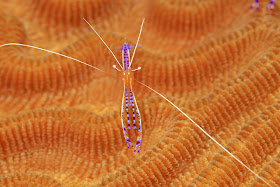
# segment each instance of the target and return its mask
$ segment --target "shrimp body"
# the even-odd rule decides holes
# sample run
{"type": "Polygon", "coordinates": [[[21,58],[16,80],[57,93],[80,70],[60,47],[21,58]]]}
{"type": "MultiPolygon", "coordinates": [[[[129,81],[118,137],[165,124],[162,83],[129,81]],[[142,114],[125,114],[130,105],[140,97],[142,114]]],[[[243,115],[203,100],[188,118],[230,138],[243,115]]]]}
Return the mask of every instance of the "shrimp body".
{"type": "Polygon", "coordinates": [[[132,48],[132,47],[125,43],[124,43],[121,50],[122,58],[123,69],[122,70],[122,79],[124,86],[124,88],[128,89],[132,87],[134,82],[134,75],[132,71],[131,72],[130,63],[130,48],[132,48]]]}
{"type": "Polygon", "coordinates": [[[128,148],[133,146],[133,145],[130,140],[128,135],[127,130],[131,130],[131,126],[133,123],[133,129],[137,129],[137,124],[138,126],[137,138],[136,145],[134,151],[135,152],[139,153],[142,137],[142,128],[141,117],[139,109],[133,91],[132,87],[134,82],[134,74],[130,67],[131,63],[130,58],[130,48],[132,47],[125,43],[122,47],[122,61],[123,67],[121,72],[122,74],[122,79],[124,87],[124,88],[121,111],[121,118],[122,126],[124,137],[127,143],[128,148]],[[123,122],[126,121],[126,123],[123,122]],[[125,115],[126,112],[126,117],[125,115]]]}

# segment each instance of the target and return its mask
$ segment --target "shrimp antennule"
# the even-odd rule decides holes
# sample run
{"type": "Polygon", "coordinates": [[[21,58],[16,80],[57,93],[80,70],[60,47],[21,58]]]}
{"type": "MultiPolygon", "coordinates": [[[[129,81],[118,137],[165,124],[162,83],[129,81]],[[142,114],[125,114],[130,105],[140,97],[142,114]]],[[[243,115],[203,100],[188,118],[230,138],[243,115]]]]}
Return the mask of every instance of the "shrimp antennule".
{"type": "Polygon", "coordinates": [[[108,46],[106,43],[94,28],[85,18],[83,18],[84,20],[92,29],[94,31],[104,44],[111,53],[117,62],[120,67],[123,68],[118,60],[115,55],[112,51],[108,46]]]}
{"type": "Polygon", "coordinates": [[[142,22],[139,34],[136,44],[134,48],[133,54],[131,60],[131,62],[129,64],[129,69],[133,61],[136,50],[136,49],[138,46],[138,42],[139,42],[142,31],[143,26],[145,19],[145,17],[142,22]]]}
{"type": "Polygon", "coordinates": [[[22,46],[36,49],[47,52],[55,54],[69,59],[76,61],[80,63],[88,66],[97,70],[98,70],[102,72],[106,72],[96,67],[84,62],[69,56],[59,53],[53,51],[38,47],[30,45],[17,43],[7,43],[5,44],[0,45],[0,47],[9,46],[22,46]]]}

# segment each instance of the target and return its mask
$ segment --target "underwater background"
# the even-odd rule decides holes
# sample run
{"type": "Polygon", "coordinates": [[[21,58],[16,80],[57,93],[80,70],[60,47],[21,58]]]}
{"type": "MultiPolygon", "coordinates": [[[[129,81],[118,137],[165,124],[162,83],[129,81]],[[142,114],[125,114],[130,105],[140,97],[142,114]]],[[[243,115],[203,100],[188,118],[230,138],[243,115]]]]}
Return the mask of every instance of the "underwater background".
{"type": "Polygon", "coordinates": [[[260,11],[249,9],[254,0],[156,0],[152,1],[122,0],[0,0],[0,44],[11,43],[20,43],[40,47],[73,57],[105,71],[104,73],[69,59],[42,51],[20,46],[6,46],[0,48],[0,186],[154,186],[268,186],[218,146],[177,110],[159,96],[136,82],[133,87],[142,118],[143,132],[141,148],[139,155],[128,149],[122,133],[120,112],[123,89],[123,85],[117,71],[111,66],[117,63],[106,47],[83,18],[90,22],[121,62],[121,47],[125,42],[131,45],[135,45],[143,18],[145,22],[132,67],[142,69],[134,73],[134,77],[170,99],[213,137],[245,164],[272,186],[280,186],[280,15],[280,1],[276,1],[274,11],[266,10],[267,0],[260,1],[260,11]]]}

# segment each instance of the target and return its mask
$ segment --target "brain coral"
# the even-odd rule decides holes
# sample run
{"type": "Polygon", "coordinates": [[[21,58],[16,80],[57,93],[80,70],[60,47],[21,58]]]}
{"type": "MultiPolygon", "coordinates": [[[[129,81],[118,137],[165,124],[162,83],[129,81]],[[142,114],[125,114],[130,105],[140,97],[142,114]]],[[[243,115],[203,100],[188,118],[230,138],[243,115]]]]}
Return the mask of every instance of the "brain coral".
{"type": "Polygon", "coordinates": [[[11,42],[23,43],[49,49],[82,60],[107,72],[103,73],[65,58],[33,49],[17,46],[0,47],[0,186],[177,186],[267,186],[263,182],[226,153],[172,106],[157,95],[141,85],[135,83],[134,89],[141,113],[143,126],[143,139],[140,154],[136,155],[127,149],[122,133],[120,115],[122,88],[121,80],[116,77],[117,73],[111,66],[116,63],[110,53],[82,18],[86,18],[96,29],[120,60],[120,51],[118,47],[124,43],[135,44],[142,19],[146,18],[141,39],[133,63],[134,67],[142,66],[142,70],[135,73],[135,78],[157,90],[177,105],[218,141],[243,162],[272,186],[280,186],[280,29],[280,10],[277,4],[273,13],[266,11],[267,0],[260,1],[260,12],[249,10],[252,2],[247,0],[209,0],[205,1],[191,0],[156,0],[152,1],[90,0],[77,1],[71,0],[0,0],[0,44],[11,42]]]}

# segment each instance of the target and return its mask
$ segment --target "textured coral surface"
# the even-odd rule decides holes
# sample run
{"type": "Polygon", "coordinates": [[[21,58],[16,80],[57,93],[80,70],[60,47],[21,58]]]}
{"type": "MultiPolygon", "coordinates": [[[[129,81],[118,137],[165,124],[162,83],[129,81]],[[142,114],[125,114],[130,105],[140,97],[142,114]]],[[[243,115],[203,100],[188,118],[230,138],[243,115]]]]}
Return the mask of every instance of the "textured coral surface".
{"type": "Polygon", "coordinates": [[[142,117],[143,129],[143,139],[140,154],[136,155],[126,147],[121,128],[120,113],[122,90],[122,82],[112,65],[117,63],[107,49],[82,18],[86,18],[95,28],[120,60],[120,47],[125,42],[135,45],[142,19],[146,18],[139,47],[134,58],[133,67],[141,66],[142,70],[134,73],[136,79],[150,86],[164,95],[177,105],[218,141],[256,173],[263,178],[272,186],[280,186],[280,26],[280,9],[276,3],[275,11],[271,13],[265,10],[268,0],[261,1],[259,12],[249,10],[252,0],[156,0],[152,1],[122,0],[0,0],[0,43],[15,42],[38,46],[82,60],[107,72],[103,73],[65,58],[33,49],[17,46],[0,47],[0,186],[177,186],[267,186],[263,182],[226,153],[179,112],[163,99],[140,84],[135,83],[134,89],[142,117]]]}

